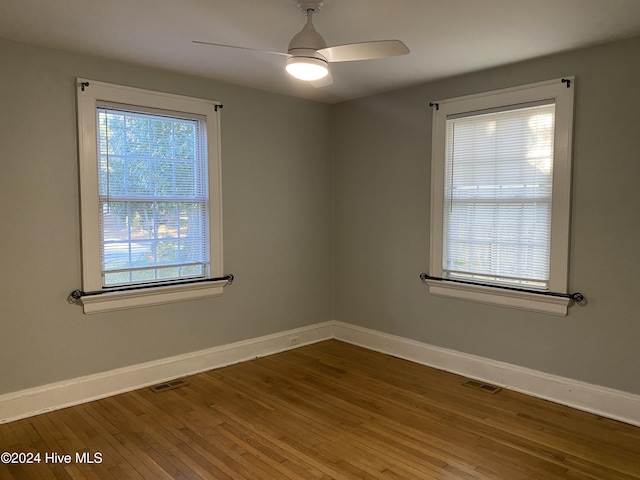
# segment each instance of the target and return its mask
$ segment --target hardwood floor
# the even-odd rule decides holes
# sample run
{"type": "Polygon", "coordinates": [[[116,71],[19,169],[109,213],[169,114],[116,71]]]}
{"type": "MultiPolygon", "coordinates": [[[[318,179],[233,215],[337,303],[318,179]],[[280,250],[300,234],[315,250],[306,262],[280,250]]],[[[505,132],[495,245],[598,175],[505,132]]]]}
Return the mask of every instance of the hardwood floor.
{"type": "Polygon", "coordinates": [[[14,422],[0,426],[0,451],[40,453],[40,463],[17,465],[0,463],[0,479],[443,479],[558,480],[562,479],[623,480],[640,479],[640,428],[504,390],[494,395],[462,385],[464,378],[332,340],[186,378],[187,386],[158,393],[144,389],[14,422]],[[78,463],[76,454],[97,463],[78,463]],[[70,464],[58,463],[65,454],[71,455],[70,464]]]}

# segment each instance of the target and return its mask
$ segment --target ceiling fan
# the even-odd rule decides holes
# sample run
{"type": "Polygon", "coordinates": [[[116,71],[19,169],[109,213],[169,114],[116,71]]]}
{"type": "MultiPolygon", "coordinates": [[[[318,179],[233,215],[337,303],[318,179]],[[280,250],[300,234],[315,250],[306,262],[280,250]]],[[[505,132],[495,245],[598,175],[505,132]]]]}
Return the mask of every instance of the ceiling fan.
{"type": "Polygon", "coordinates": [[[307,20],[302,30],[291,39],[286,53],[282,52],[274,52],[244,47],[193,40],[193,43],[260,52],[268,54],[280,55],[286,57],[286,71],[291,75],[299,79],[311,82],[315,86],[325,86],[332,82],[328,67],[328,63],[365,60],[404,55],[409,53],[408,47],[402,42],[398,40],[380,40],[347,44],[328,47],[324,39],[315,29],[312,22],[313,15],[322,7],[322,0],[294,0],[298,6],[307,16],[307,20]]]}

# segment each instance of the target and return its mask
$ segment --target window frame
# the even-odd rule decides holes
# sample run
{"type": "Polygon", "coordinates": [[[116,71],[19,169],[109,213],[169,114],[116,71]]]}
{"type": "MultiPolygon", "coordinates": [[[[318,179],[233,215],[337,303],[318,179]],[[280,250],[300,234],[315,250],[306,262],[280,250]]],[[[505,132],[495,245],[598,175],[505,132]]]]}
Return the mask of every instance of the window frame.
{"type": "Polygon", "coordinates": [[[553,99],[556,105],[554,143],[554,164],[552,185],[551,241],[549,283],[548,292],[533,293],[503,289],[488,285],[472,285],[436,280],[426,280],[432,294],[465,300],[558,315],[566,315],[570,299],[545,294],[549,292],[567,293],[569,265],[571,179],[574,97],[575,80],[572,75],[552,80],[483,93],[459,97],[433,102],[432,131],[430,243],[429,276],[441,278],[443,274],[444,209],[446,137],[446,124],[448,116],[487,110],[494,110],[532,102],[553,99]]]}
{"type": "Polygon", "coordinates": [[[77,83],[78,145],[79,161],[82,275],[82,287],[84,292],[103,292],[99,295],[83,296],[81,300],[85,313],[95,313],[206,298],[222,294],[226,280],[219,281],[186,283],[182,280],[176,280],[176,284],[168,282],[137,289],[112,289],[102,285],[100,242],[97,143],[97,114],[98,102],[111,102],[125,106],[140,107],[168,112],[195,114],[206,118],[208,176],[209,254],[209,278],[223,277],[221,156],[220,145],[219,102],[208,100],[118,85],[78,78],[77,83]]]}

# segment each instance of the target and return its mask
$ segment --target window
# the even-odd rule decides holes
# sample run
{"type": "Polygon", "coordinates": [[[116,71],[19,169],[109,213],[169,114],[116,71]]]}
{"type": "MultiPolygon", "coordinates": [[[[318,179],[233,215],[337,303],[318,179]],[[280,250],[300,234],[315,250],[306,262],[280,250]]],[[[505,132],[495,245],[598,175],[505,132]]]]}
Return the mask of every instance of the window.
{"type": "Polygon", "coordinates": [[[225,282],[195,282],[222,276],[221,198],[218,118],[216,102],[78,79],[78,109],[82,231],[83,291],[104,292],[81,299],[86,313],[180,301],[219,295],[225,282]]]}
{"type": "Polygon", "coordinates": [[[543,294],[550,292],[566,293],[568,273],[570,174],[573,104],[573,77],[521,87],[437,102],[433,118],[431,243],[430,276],[467,282],[463,284],[430,280],[431,293],[481,302],[562,315],[566,314],[568,299],[519,291],[526,290],[543,294]],[[507,287],[518,290],[499,289],[495,287],[507,287]]]}

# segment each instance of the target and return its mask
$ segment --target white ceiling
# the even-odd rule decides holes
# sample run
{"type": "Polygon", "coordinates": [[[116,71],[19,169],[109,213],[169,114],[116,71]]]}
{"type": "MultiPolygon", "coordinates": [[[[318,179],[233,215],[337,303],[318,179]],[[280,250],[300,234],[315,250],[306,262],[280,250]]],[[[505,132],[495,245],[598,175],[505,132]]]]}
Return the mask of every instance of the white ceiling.
{"type": "Polygon", "coordinates": [[[284,57],[238,50],[192,44],[193,39],[285,53],[290,38],[303,27],[305,18],[294,0],[0,0],[0,37],[17,41],[103,56],[144,65],[179,71],[251,87],[329,103],[355,98],[467,72],[632,36],[640,35],[640,0],[324,0],[324,5],[314,17],[314,24],[329,45],[387,39],[400,39],[411,49],[408,56],[366,61],[332,64],[333,86],[316,88],[289,77],[284,70],[284,57]]]}

